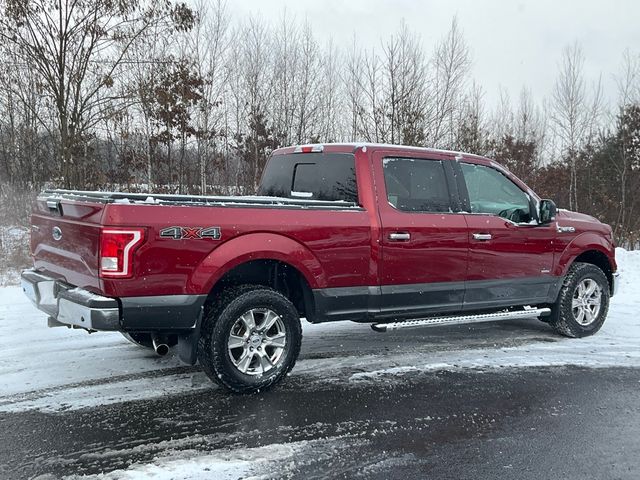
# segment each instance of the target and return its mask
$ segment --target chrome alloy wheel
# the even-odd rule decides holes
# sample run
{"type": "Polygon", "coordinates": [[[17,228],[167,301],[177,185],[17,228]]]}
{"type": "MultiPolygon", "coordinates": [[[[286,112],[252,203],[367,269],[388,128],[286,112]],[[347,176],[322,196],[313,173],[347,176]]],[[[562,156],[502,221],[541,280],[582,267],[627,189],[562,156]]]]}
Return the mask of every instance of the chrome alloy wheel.
{"type": "Polygon", "coordinates": [[[233,364],[241,373],[249,375],[262,375],[269,372],[277,366],[282,356],[286,343],[286,334],[284,324],[280,316],[268,308],[254,308],[241,315],[235,322],[231,329],[228,341],[228,350],[230,358],[233,364]]]}
{"type": "Polygon", "coordinates": [[[602,289],[596,281],[590,278],[584,278],[577,286],[574,292],[572,302],[572,309],[573,315],[576,321],[583,326],[587,326],[593,323],[597,318],[601,308],[602,289]]]}

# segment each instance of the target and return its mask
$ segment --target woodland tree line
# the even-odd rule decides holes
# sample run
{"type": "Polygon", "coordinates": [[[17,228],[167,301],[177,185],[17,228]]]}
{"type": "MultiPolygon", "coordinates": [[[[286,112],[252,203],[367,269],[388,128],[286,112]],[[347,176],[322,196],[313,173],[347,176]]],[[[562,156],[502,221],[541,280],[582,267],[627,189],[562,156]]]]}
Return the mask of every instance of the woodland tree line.
{"type": "Polygon", "coordinates": [[[364,141],[416,145],[458,150],[490,156],[508,167],[543,196],[554,199],[558,205],[591,214],[614,226],[617,243],[633,248],[640,240],[640,57],[637,51],[611,52],[621,58],[619,72],[602,72],[616,77],[618,88],[616,101],[604,100],[601,79],[586,78],[583,70],[584,56],[578,43],[565,47],[549,65],[557,83],[550,97],[537,102],[526,87],[513,98],[501,90],[498,105],[487,107],[483,89],[472,76],[472,53],[454,17],[447,34],[434,44],[427,44],[402,22],[392,34],[382,34],[377,48],[363,48],[355,35],[348,45],[319,41],[311,22],[282,13],[279,22],[267,23],[259,17],[236,18],[224,0],[185,4],[164,0],[0,0],[0,224],[25,224],[34,193],[45,187],[187,193],[252,193],[271,150],[282,146],[311,142],[364,141]]]}

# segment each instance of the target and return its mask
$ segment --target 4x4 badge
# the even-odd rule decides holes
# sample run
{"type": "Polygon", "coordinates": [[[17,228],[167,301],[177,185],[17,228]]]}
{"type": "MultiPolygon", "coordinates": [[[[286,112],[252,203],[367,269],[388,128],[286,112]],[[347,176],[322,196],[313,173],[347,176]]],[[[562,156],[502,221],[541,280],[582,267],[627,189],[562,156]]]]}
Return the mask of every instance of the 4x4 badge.
{"type": "Polygon", "coordinates": [[[188,239],[196,239],[209,238],[215,240],[219,240],[221,237],[221,232],[220,227],[184,227],[174,226],[160,230],[160,237],[167,238],[171,238],[175,240],[188,239]]]}

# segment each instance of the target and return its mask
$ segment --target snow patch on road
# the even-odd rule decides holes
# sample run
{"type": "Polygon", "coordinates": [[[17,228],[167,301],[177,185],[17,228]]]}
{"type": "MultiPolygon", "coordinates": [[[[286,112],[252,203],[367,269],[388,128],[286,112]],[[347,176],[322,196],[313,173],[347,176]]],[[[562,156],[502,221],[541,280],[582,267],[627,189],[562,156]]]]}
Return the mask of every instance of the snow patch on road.
{"type": "Polygon", "coordinates": [[[331,437],[321,440],[308,440],[250,448],[244,448],[206,453],[194,450],[175,451],[170,454],[159,457],[149,464],[135,464],[126,469],[122,469],[103,474],[65,477],[65,480],[133,480],[149,479],[158,480],[198,480],[202,479],[231,480],[242,478],[246,480],[284,478],[294,469],[307,462],[330,459],[337,452],[365,442],[364,440],[351,439],[347,442],[343,437],[331,437]]]}
{"type": "Polygon", "coordinates": [[[67,387],[60,389],[52,389],[21,396],[17,395],[7,399],[0,398],[0,412],[15,412],[27,410],[38,410],[44,412],[52,412],[88,408],[130,401],[145,400],[168,395],[177,395],[186,392],[194,392],[208,390],[215,388],[203,372],[198,372],[163,376],[159,379],[154,377],[135,377],[128,380],[121,380],[93,385],[79,385],[67,387]]]}

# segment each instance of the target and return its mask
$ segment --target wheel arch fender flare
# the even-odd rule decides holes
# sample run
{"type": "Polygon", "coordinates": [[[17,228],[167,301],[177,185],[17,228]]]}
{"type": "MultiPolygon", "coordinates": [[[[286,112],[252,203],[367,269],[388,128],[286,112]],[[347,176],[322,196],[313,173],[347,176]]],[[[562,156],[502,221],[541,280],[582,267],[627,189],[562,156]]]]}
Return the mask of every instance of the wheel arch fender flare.
{"type": "Polygon", "coordinates": [[[555,269],[555,275],[562,276],[566,275],[571,265],[583,254],[590,252],[597,252],[603,255],[607,260],[609,267],[609,272],[603,272],[609,276],[615,269],[615,259],[612,258],[611,247],[601,235],[590,232],[586,232],[577,236],[570,242],[559,256],[555,269]]]}
{"type": "Polygon", "coordinates": [[[188,290],[200,293],[208,293],[225,274],[234,268],[244,263],[256,260],[275,260],[289,265],[298,270],[306,281],[310,288],[322,288],[327,286],[326,275],[317,257],[303,244],[284,235],[271,233],[250,233],[235,237],[219,246],[209,253],[194,271],[190,278],[188,285],[188,290]]]}

